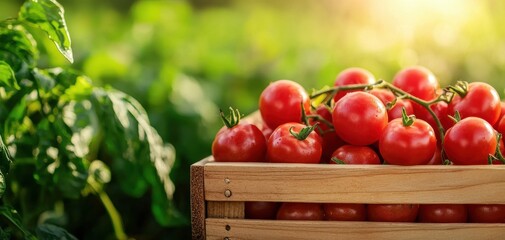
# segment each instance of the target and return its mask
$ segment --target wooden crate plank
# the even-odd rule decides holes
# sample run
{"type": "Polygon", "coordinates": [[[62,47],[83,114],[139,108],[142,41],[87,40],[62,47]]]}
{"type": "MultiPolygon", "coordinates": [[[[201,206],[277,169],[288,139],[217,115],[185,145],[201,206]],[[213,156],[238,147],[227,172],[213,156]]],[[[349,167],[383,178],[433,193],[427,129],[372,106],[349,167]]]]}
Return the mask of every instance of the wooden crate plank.
{"type": "Polygon", "coordinates": [[[205,166],[205,194],[206,200],[217,201],[271,201],[294,202],[331,202],[354,203],[489,203],[505,203],[505,166],[496,165],[468,166],[415,166],[369,165],[339,165],[305,164],[240,163],[226,163],[208,162],[205,166]]]}
{"type": "Polygon", "coordinates": [[[205,239],[205,222],[206,214],[204,190],[204,165],[212,158],[209,157],[191,165],[190,170],[190,195],[191,215],[192,235],[192,239],[205,239]]]}
{"type": "Polygon", "coordinates": [[[245,215],[244,206],[244,202],[218,202],[211,201],[207,202],[207,217],[214,218],[236,218],[243,219],[245,215]]]}
{"type": "Polygon", "coordinates": [[[440,224],[418,223],[395,223],[373,222],[342,222],[320,221],[291,221],[224,219],[210,218],[206,220],[207,228],[207,239],[234,239],[264,239],[281,240],[288,239],[292,240],[321,239],[363,239],[386,240],[421,239],[439,240],[455,239],[462,240],[471,239],[488,240],[502,239],[505,235],[505,224],[440,224]]]}

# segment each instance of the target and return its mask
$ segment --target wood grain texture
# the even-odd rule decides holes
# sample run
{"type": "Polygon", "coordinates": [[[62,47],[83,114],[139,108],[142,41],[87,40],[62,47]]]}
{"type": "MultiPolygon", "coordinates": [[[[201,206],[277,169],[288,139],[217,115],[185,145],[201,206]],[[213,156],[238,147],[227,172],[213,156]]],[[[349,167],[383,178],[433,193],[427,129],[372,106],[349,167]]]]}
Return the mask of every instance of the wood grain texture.
{"type": "Polygon", "coordinates": [[[245,216],[244,206],[244,202],[218,202],[211,201],[207,202],[207,217],[212,218],[234,218],[243,219],[245,216]]]}
{"type": "Polygon", "coordinates": [[[205,199],[212,201],[269,201],[292,202],[330,202],[353,203],[480,203],[484,204],[493,203],[505,203],[505,166],[495,165],[469,166],[415,166],[369,165],[334,165],[312,164],[282,164],[260,163],[226,163],[208,162],[205,166],[205,199]],[[231,196],[227,197],[223,194],[227,190],[231,191],[231,196]]]}
{"type": "Polygon", "coordinates": [[[205,239],[205,225],[206,211],[204,191],[204,165],[212,158],[207,158],[191,165],[190,170],[190,195],[191,215],[192,235],[192,239],[205,239]]]}
{"type": "Polygon", "coordinates": [[[454,239],[463,240],[470,239],[488,240],[503,239],[505,235],[505,224],[450,224],[406,223],[366,222],[342,222],[320,221],[296,221],[262,220],[224,219],[210,218],[206,220],[207,230],[207,239],[217,239],[221,240],[227,237],[234,240],[239,239],[277,239],[281,240],[288,239],[292,240],[321,239],[350,239],[354,240],[359,239],[388,240],[421,239],[440,240],[454,239]]]}

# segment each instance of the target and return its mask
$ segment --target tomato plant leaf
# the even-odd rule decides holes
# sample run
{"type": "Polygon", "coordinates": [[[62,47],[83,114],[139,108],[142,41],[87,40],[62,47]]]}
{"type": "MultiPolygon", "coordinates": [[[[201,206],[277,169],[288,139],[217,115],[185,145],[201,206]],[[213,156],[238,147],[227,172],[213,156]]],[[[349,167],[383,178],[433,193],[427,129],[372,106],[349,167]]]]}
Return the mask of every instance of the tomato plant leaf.
{"type": "Polygon", "coordinates": [[[38,226],[36,230],[36,235],[39,240],[57,240],[55,239],[62,240],[77,240],[77,238],[64,229],[55,225],[46,223],[38,226]]]}
{"type": "Polygon", "coordinates": [[[12,162],[12,158],[8,149],[4,143],[2,139],[2,137],[0,134],[0,174],[2,174],[2,178],[0,182],[0,199],[5,189],[5,177],[8,173],[10,169],[10,166],[12,162]]]}
{"type": "Polygon", "coordinates": [[[0,24],[0,60],[4,61],[9,64],[15,74],[21,71],[35,66],[37,60],[39,56],[38,50],[36,47],[36,43],[32,36],[22,26],[9,24],[3,23],[5,24],[0,24]]]}
{"type": "Polygon", "coordinates": [[[7,206],[3,205],[4,206],[0,206],[0,217],[7,219],[10,224],[11,225],[12,225],[24,235],[24,239],[27,240],[37,240],[37,238],[30,233],[24,226],[21,222],[21,218],[17,211],[13,208],[11,206],[7,206]]]}
{"type": "Polygon", "coordinates": [[[24,3],[19,13],[19,20],[32,24],[46,32],[49,38],[54,42],[58,49],[68,61],[73,62],[73,55],[71,47],[71,41],[64,17],[64,9],[56,0],[29,0],[24,3]]]}
{"type": "Polygon", "coordinates": [[[121,92],[113,90],[97,90],[95,93],[97,104],[101,106],[100,118],[107,122],[102,125],[107,126],[104,130],[104,139],[107,150],[117,156],[121,156],[113,162],[111,166],[114,175],[123,180],[120,183],[122,190],[134,196],[139,196],[145,193],[149,186],[151,187],[153,196],[152,209],[157,221],[162,225],[166,225],[170,224],[170,216],[166,213],[173,210],[171,205],[172,195],[174,191],[174,185],[170,179],[169,174],[175,158],[174,149],[169,144],[164,144],[162,139],[155,129],[150,125],[146,112],[136,100],[129,96],[121,92]]]}
{"type": "Polygon", "coordinates": [[[14,72],[8,63],[0,60],[0,87],[4,87],[7,91],[14,90],[19,90],[19,86],[16,78],[14,72]]]}

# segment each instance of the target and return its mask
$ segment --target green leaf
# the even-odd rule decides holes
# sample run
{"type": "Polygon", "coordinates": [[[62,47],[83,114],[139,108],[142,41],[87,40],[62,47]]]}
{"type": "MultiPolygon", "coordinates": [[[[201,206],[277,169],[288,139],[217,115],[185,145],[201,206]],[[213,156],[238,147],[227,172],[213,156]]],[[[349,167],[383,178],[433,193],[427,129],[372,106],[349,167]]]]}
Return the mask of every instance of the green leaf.
{"type": "Polygon", "coordinates": [[[55,225],[49,224],[42,224],[37,227],[36,231],[36,235],[39,239],[40,240],[77,240],[77,238],[64,229],[55,225]]]}
{"type": "Polygon", "coordinates": [[[4,193],[6,189],[6,185],[5,178],[2,172],[0,172],[0,198],[2,198],[4,193]]]}
{"type": "Polygon", "coordinates": [[[17,211],[13,208],[9,206],[0,206],[0,217],[6,218],[11,225],[12,225],[24,235],[24,239],[29,240],[36,240],[37,238],[30,233],[21,222],[21,218],[17,211]]]}
{"type": "Polygon", "coordinates": [[[159,223],[166,226],[171,223],[173,215],[166,214],[174,211],[171,201],[174,190],[174,185],[169,176],[175,157],[174,149],[169,145],[164,144],[162,139],[155,129],[150,125],[146,112],[135,99],[119,91],[97,89],[94,93],[96,97],[96,104],[101,106],[100,117],[103,121],[105,146],[113,156],[117,156],[111,166],[113,176],[119,177],[122,190],[133,196],[140,196],[144,194],[150,185],[153,197],[152,204],[153,213],[159,223]]]}
{"type": "Polygon", "coordinates": [[[0,87],[4,87],[7,91],[14,90],[19,90],[20,88],[17,82],[14,72],[11,67],[7,62],[3,61],[0,60],[0,87]]]}
{"type": "Polygon", "coordinates": [[[54,42],[59,50],[68,61],[73,62],[73,55],[71,47],[71,41],[64,17],[64,9],[56,0],[29,0],[24,3],[19,13],[19,19],[22,21],[33,24],[47,33],[49,38],[54,42]]]}
{"type": "Polygon", "coordinates": [[[32,36],[26,29],[19,25],[5,24],[0,24],[0,60],[5,62],[10,65],[10,66],[15,73],[21,72],[29,68],[33,68],[34,67],[39,56],[39,53],[36,47],[36,43],[32,36]]]}
{"type": "Polygon", "coordinates": [[[1,176],[0,185],[0,199],[3,194],[5,190],[5,178],[9,171],[10,170],[10,166],[12,162],[12,158],[8,149],[5,145],[2,139],[2,137],[0,134],[0,172],[1,176]]]}

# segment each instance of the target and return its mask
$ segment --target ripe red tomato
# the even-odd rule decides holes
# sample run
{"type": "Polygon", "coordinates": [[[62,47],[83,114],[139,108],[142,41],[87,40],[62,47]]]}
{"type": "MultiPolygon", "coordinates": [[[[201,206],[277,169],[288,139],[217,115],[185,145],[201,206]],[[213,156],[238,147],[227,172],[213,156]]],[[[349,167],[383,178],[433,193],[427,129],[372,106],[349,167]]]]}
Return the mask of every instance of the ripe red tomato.
{"type": "Polygon", "coordinates": [[[315,130],[322,138],[323,142],[323,150],[321,158],[321,163],[329,163],[331,158],[332,153],[339,147],[345,144],[343,140],[338,137],[334,129],[331,129],[328,123],[332,125],[332,115],[330,107],[324,104],[318,106],[313,114],[317,115],[327,121],[325,122],[319,120],[315,120],[311,119],[310,123],[311,125],[318,124],[315,130]]]}
{"type": "Polygon", "coordinates": [[[280,202],[274,202],[254,201],[247,201],[249,202],[245,202],[245,218],[248,219],[276,219],[277,212],[280,206],[280,202]]]}
{"type": "Polygon", "coordinates": [[[426,121],[419,119],[415,119],[411,126],[405,126],[402,118],[397,118],[388,123],[379,140],[379,151],[385,162],[389,164],[402,165],[416,165],[427,164],[433,156],[437,148],[437,142],[434,130],[426,121]]]}
{"type": "Polygon", "coordinates": [[[465,205],[461,204],[423,204],[419,206],[418,219],[419,222],[440,223],[462,223],[467,222],[467,209],[465,205]]]}
{"type": "MultiPolygon", "coordinates": [[[[381,164],[381,160],[377,154],[374,150],[367,146],[343,145],[334,151],[331,158],[335,158],[345,164],[381,164]]],[[[334,161],[330,161],[330,163],[335,163],[334,161]]]]}
{"type": "Polygon", "coordinates": [[[443,163],[441,155],[441,147],[438,146],[438,143],[437,145],[437,149],[436,149],[434,154],[430,160],[425,164],[428,165],[442,165],[443,163]]]}
{"type": "Polygon", "coordinates": [[[326,220],[335,221],[366,221],[366,204],[358,204],[336,203],[326,203],[322,205],[324,210],[326,220]]]}
{"type": "Polygon", "coordinates": [[[411,66],[403,69],[396,74],[393,80],[393,85],[405,91],[410,94],[423,100],[433,100],[436,96],[436,92],[439,87],[438,81],[432,72],[428,69],[424,67],[420,66],[411,66]]]}
{"type": "Polygon", "coordinates": [[[282,203],[282,204],[277,213],[277,219],[280,220],[324,220],[324,212],[321,204],[317,203],[294,203],[288,202],[290,203],[282,203]]]}
{"type": "Polygon", "coordinates": [[[453,116],[457,110],[462,118],[470,117],[470,116],[482,118],[492,125],[494,125],[499,119],[501,111],[501,105],[500,98],[496,90],[489,84],[482,82],[473,82],[468,84],[468,93],[463,97],[456,95],[449,104],[448,109],[448,114],[453,116]]]}
{"type": "Polygon", "coordinates": [[[377,141],[381,135],[388,122],[388,118],[386,109],[383,103],[378,98],[371,94],[366,92],[353,92],[346,95],[335,104],[332,115],[332,119],[335,130],[338,136],[344,141],[353,145],[369,145],[377,141]]]}
{"type": "Polygon", "coordinates": [[[501,119],[502,119],[505,114],[505,102],[503,101],[501,101],[500,104],[501,108],[500,113],[500,115],[498,119],[499,119],[497,123],[496,123],[494,127],[495,127],[495,130],[497,126],[496,126],[500,120],[501,119]]]}
{"type": "Polygon", "coordinates": [[[488,164],[488,155],[494,155],[496,148],[497,142],[495,130],[493,128],[488,122],[480,118],[474,117],[468,117],[461,120],[446,132],[443,144],[443,148],[449,160],[458,165],[488,164]]]}
{"type": "MultiPolygon", "coordinates": [[[[388,120],[390,121],[397,118],[401,118],[402,116],[402,108],[405,108],[407,115],[411,115],[415,113],[414,112],[411,102],[407,100],[396,98],[396,102],[393,106],[393,107],[388,110],[387,109],[388,115],[388,120]]],[[[391,91],[384,89],[379,89],[375,88],[371,90],[368,92],[379,98],[385,106],[390,103],[394,101],[396,97],[394,95],[391,91]]]]}
{"type": "Polygon", "coordinates": [[[369,221],[390,222],[413,222],[416,220],[419,208],[419,204],[368,204],[367,209],[367,217],[369,221]]]}
{"type": "Polygon", "coordinates": [[[471,204],[467,206],[468,208],[469,222],[480,223],[505,223],[505,205],[501,204],[471,204]]]}
{"type": "MultiPolygon", "coordinates": [[[[247,123],[240,123],[238,119],[234,119],[237,121],[230,123],[225,122],[226,126],[221,129],[216,135],[212,144],[212,154],[215,160],[219,162],[258,162],[265,161],[266,145],[266,140],[260,129],[255,125],[247,123]]],[[[224,121],[228,121],[224,117],[223,113],[221,112],[224,121]]]]}
{"type": "Polygon", "coordinates": [[[505,132],[505,117],[502,117],[495,125],[495,129],[500,133],[503,135],[505,132]]]}
{"type": "Polygon", "coordinates": [[[304,88],[299,84],[290,80],[279,80],[269,84],[263,91],[260,96],[259,103],[259,110],[264,121],[269,127],[273,129],[282,124],[290,122],[295,122],[302,123],[302,111],[301,104],[303,104],[306,114],[310,114],[310,100],[308,95],[304,88]]]}
{"type": "MultiPolygon", "coordinates": [[[[376,82],[375,78],[372,73],[365,69],[356,67],[351,67],[353,68],[348,68],[339,73],[335,81],[334,86],[338,87],[341,86],[351,85],[358,84],[371,84],[376,82]]],[[[345,95],[350,92],[358,91],[360,90],[343,90],[338,92],[334,97],[334,101],[336,102],[342,98],[345,95]]]]}
{"type": "MultiPolygon", "coordinates": [[[[430,107],[440,121],[444,130],[444,132],[448,129],[454,125],[454,121],[449,117],[448,112],[448,104],[445,102],[441,101],[430,105],[430,107]]],[[[438,139],[440,134],[439,133],[438,127],[434,119],[430,113],[423,107],[421,106],[415,110],[415,116],[419,119],[421,119],[429,123],[432,128],[433,128],[438,139]]]]}
{"type": "Polygon", "coordinates": [[[269,139],[267,145],[267,159],[269,162],[284,163],[319,163],[322,155],[322,139],[315,131],[311,131],[305,136],[301,136],[301,134],[297,137],[295,135],[310,127],[299,123],[288,123],[281,125],[274,130],[269,139]]]}

